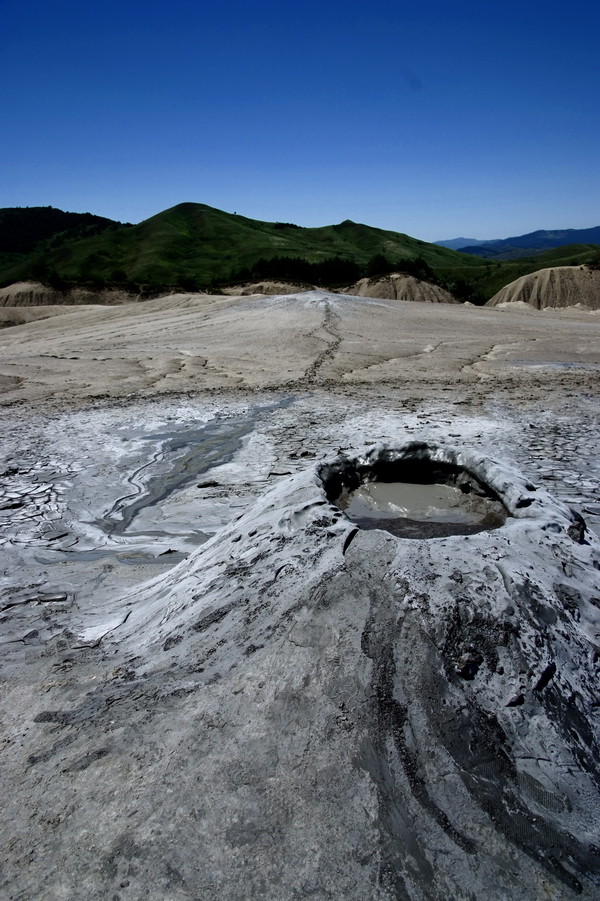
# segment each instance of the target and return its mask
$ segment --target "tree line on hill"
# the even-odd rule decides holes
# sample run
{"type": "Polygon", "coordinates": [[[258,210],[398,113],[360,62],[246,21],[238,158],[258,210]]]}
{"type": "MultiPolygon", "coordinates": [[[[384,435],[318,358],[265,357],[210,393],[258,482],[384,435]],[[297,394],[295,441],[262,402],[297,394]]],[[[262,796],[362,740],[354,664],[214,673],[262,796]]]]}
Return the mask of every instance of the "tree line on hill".
{"type": "Polygon", "coordinates": [[[485,299],[472,284],[462,278],[455,279],[450,283],[439,279],[426,261],[421,257],[400,259],[392,262],[384,254],[376,254],[363,266],[351,260],[335,257],[312,263],[300,258],[280,256],[269,259],[260,259],[251,267],[240,270],[235,279],[236,283],[252,282],[265,280],[284,281],[332,288],[346,286],[363,278],[376,278],[398,272],[438,286],[448,291],[460,301],[469,301],[476,304],[484,303],[485,299]]]}
{"type": "MultiPolygon", "coordinates": [[[[484,303],[485,299],[473,284],[462,278],[456,278],[450,282],[439,279],[425,260],[421,257],[407,258],[391,261],[382,254],[376,254],[364,265],[345,258],[331,257],[318,262],[310,262],[300,257],[278,256],[269,259],[261,258],[251,266],[239,270],[227,279],[213,279],[208,283],[204,283],[188,275],[175,276],[170,284],[141,284],[130,279],[123,269],[115,269],[107,279],[96,275],[87,279],[83,285],[80,281],[76,285],[99,291],[108,288],[115,288],[144,297],[155,296],[159,293],[181,290],[188,292],[206,291],[217,293],[226,286],[270,280],[291,283],[303,286],[315,286],[333,289],[350,285],[362,278],[379,278],[394,272],[412,276],[445,289],[461,302],[468,301],[477,305],[484,303]]],[[[35,279],[57,291],[64,292],[76,286],[54,271],[45,261],[41,260],[33,264],[31,271],[35,279]]]]}
{"type": "Polygon", "coordinates": [[[378,278],[393,272],[402,272],[442,287],[459,301],[481,304],[517,277],[553,265],[598,265],[598,245],[590,244],[566,246],[518,261],[486,260],[429,244],[399,233],[386,232],[346,220],[338,225],[309,230],[290,222],[263,223],[233,215],[199,204],[181,204],[134,227],[88,213],[70,213],[50,207],[0,208],[0,287],[19,281],[36,280],[62,292],[79,286],[97,292],[113,287],[144,298],[179,290],[218,292],[227,286],[270,280],[333,289],[350,286],[361,278],[378,278]]]}

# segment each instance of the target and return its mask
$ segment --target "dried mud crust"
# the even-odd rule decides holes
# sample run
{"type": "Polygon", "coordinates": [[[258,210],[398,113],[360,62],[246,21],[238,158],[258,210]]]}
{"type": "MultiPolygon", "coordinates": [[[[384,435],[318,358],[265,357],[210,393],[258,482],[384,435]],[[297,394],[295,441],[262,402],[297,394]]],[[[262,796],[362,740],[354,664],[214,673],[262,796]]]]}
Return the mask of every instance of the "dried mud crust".
{"type": "MultiPolygon", "coordinates": [[[[57,532],[68,514],[72,536],[82,527],[73,503],[85,475],[93,504],[130,473],[116,453],[124,426],[196,423],[201,409],[194,398],[123,404],[57,416],[6,410],[4,485],[23,505],[5,509],[3,563],[2,733],[5,816],[0,827],[6,857],[1,885],[9,897],[170,898],[416,898],[460,897],[462,892],[495,899],[595,898],[598,891],[598,729],[596,707],[598,624],[598,558],[592,536],[572,537],[570,507],[592,506],[598,496],[595,396],[554,394],[550,405],[503,390],[490,395],[385,388],[346,395],[312,392],[262,418],[234,459],[204,475],[190,502],[199,520],[210,503],[231,501],[230,515],[214,538],[176,567],[163,563],[152,569],[103,559],[78,565],[74,553],[52,559],[59,534],[42,546],[28,543],[41,524],[57,532]],[[328,502],[310,472],[338,455],[368,453],[369,441],[399,444],[413,439],[462,448],[498,463],[519,460],[508,481],[543,503],[517,508],[516,529],[424,542],[400,542],[389,534],[356,531],[328,502]]],[[[240,394],[202,400],[211,411],[238,415],[245,408],[240,394]]]]}
{"type": "Polygon", "coordinates": [[[174,295],[138,303],[80,309],[0,331],[0,405],[31,403],[62,409],[81,407],[109,398],[126,399],[226,391],[302,390],[308,387],[346,391],[409,388],[414,391],[443,391],[450,386],[472,392],[494,390],[501,385],[509,390],[558,390],[562,385],[576,391],[597,381],[596,356],[599,323],[596,315],[574,311],[524,315],[487,309],[378,299],[311,291],[284,296],[254,297],[174,295]]]}
{"type": "Polygon", "coordinates": [[[315,383],[320,370],[326,362],[334,357],[338,349],[341,342],[341,337],[337,328],[336,320],[339,318],[335,313],[330,302],[325,301],[325,313],[321,330],[327,334],[329,339],[325,347],[310,365],[298,385],[307,387],[315,383]]]}

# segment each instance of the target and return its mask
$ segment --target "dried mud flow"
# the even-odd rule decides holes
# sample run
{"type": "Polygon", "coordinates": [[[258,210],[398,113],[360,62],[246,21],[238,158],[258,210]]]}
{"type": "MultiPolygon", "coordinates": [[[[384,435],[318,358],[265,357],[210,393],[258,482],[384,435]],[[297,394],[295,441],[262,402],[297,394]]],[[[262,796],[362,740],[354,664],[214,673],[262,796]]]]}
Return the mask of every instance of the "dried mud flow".
{"type": "Polygon", "coordinates": [[[585,266],[559,266],[540,270],[517,279],[504,287],[487,302],[491,307],[503,304],[526,303],[539,310],[548,307],[571,307],[578,306],[596,311],[600,309],[600,270],[585,266]]]}
{"type": "Polygon", "coordinates": [[[598,693],[600,666],[600,468],[598,461],[597,317],[579,312],[518,313],[311,293],[272,298],[170,298],[120,309],[84,310],[2,331],[0,503],[0,741],[2,798],[0,894],[8,899],[357,899],[594,899],[600,893],[600,743],[598,693]],[[389,477],[401,466],[447,473],[462,492],[498,505],[505,521],[472,534],[401,536],[357,525],[334,503],[341,490],[370,472],[389,477]]]}

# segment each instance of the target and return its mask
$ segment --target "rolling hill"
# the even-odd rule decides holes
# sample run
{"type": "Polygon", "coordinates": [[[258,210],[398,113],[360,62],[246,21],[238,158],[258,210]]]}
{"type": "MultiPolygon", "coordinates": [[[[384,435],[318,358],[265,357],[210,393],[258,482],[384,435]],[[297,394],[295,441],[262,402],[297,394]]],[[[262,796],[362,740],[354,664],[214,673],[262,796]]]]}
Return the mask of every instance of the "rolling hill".
{"type": "Polygon", "coordinates": [[[202,204],[184,203],[156,215],[135,226],[116,226],[93,235],[73,239],[67,234],[50,242],[41,242],[32,252],[0,261],[0,280],[2,284],[29,279],[53,279],[72,284],[104,283],[109,284],[134,283],[150,290],[173,285],[205,287],[236,282],[252,277],[283,276],[317,282],[320,275],[328,282],[348,283],[367,273],[370,260],[383,257],[391,265],[420,261],[431,271],[480,268],[481,261],[399,233],[374,228],[347,220],[337,225],[303,229],[290,223],[268,223],[221,211],[202,204]],[[294,265],[298,260],[307,263],[308,267],[294,265]]]}
{"type": "Polygon", "coordinates": [[[78,213],[66,212],[49,206],[45,207],[6,208],[0,209],[0,251],[6,253],[27,254],[33,251],[44,242],[59,235],[73,239],[89,236],[110,227],[123,225],[122,223],[89,213],[78,213]]]}
{"type": "Polygon", "coordinates": [[[196,203],[182,203],[133,226],[86,214],[73,214],[47,208],[0,209],[0,287],[19,282],[39,281],[60,292],[77,286],[96,292],[109,286],[137,296],[154,296],[176,287],[185,291],[212,290],[266,279],[334,288],[345,287],[365,277],[380,277],[395,270],[432,283],[450,292],[458,300],[482,304],[505,285],[523,275],[549,266],[586,264],[600,252],[596,244],[579,244],[546,251],[530,258],[507,262],[459,252],[406,235],[345,220],[339,224],[308,229],[284,222],[263,222],[196,203]]]}
{"type": "Polygon", "coordinates": [[[54,247],[96,235],[107,229],[122,227],[122,223],[89,213],[73,213],[47,206],[45,207],[21,207],[0,209],[0,279],[4,272],[18,271],[25,263],[25,271],[38,260],[43,258],[54,247]]]}

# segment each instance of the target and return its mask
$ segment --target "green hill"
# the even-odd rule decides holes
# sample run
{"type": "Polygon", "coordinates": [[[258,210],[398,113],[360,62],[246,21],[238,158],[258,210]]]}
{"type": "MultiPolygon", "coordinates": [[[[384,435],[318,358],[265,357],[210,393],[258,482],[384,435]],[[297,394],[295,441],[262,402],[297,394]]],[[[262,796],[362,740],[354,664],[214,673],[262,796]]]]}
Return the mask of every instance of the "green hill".
{"type": "Polygon", "coordinates": [[[121,223],[89,213],[70,213],[48,206],[46,207],[30,207],[4,208],[0,209],[0,278],[4,272],[20,271],[23,266],[26,271],[30,268],[32,261],[45,255],[55,246],[93,236],[109,228],[121,227],[121,223]]]}
{"type": "Polygon", "coordinates": [[[49,208],[0,209],[0,286],[31,278],[60,288],[75,285],[95,287],[117,286],[152,294],[173,288],[188,290],[205,289],[268,278],[334,287],[349,284],[365,275],[378,275],[397,269],[442,284],[459,299],[483,303],[501,287],[521,275],[549,265],[566,265],[588,261],[599,248],[595,245],[579,245],[551,250],[530,259],[508,262],[490,261],[419,240],[406,235],[360,224],[347,220],[337,225],[306,229],[290,223],[262,222],[195,203],[183,203],[135,225],[124,225],[87,214],[71,214],[49,208]],[[13,226],[2,230],[3,214],[6,222],[17,223],[22,238],[16,239],[13,226]]]}
{"type": "Polygon", "coordinates": [[[313,265],[342,260],[357,267],[356,272],[348,266],[348,273],[357,277],[364,273],[373,257],[382,256],[393,266],[402,261],[422,260],[434,272],[441,267],[448,271],[457,266],[467,270],[481,268],[481,261],[402,234],[345,221],[338,225],[315,228],[301,228],[292,224],[263,222],[224,212],[201,204],[184,203],[165,211],[135,226],[122,226],[74,240],[68,235],[49,246],[42,244],[26,257],[8,260],[0,269],[0,279],[4,284],[21,279],[54,276],[68,283],[133,283],[149,290],[192,283],[199,287],[231,283],[247,277],[269,268],[265,263],[282,259],[288,262],[301,260],[313,265]]]}
{"type": "Polygon", "coordinates": [[[59,235],[74,239],[92,235],[109,227],[122,224],[90,213],[70,213],[48,206],[46,207],[4,208],[0,209],[0,251],[8,254],[25,255],[35,250],[39,245],[59,235]]]}

